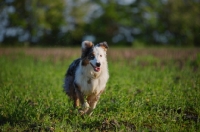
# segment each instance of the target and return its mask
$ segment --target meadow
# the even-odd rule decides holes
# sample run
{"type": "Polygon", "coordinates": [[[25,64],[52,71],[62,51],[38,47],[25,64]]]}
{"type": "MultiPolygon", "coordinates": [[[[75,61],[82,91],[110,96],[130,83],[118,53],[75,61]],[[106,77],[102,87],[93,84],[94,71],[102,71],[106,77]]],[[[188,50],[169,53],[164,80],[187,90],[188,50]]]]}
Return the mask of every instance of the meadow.
{"type": "Polygon", "coordinates": [[[174,132],[179,131],[191,132],[200,131],[200,49],[166,48],[144,48],[140,49],[126,48],[117,49],[111,47],[108,51],[108,61],[110,78],[105,91],[102,95],[92,116],[80,116],[77,109],[72,108],[72,103],[63,91],[62,85],[65,73],[70,63],[76,58],[80,56],[80,49],[74,48],[0,48],[0,132],[15,131],[54,131],[59,132],[63,131],[67,132],[95,131],[164,131],[174,132]]]}

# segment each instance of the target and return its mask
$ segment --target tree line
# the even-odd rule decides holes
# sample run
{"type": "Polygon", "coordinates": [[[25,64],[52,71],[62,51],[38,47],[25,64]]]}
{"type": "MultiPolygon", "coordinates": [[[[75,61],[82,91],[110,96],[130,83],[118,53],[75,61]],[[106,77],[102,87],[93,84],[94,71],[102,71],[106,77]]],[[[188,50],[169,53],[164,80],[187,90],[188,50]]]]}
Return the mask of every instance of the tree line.
{"type": "Polygon", "coordinates": [[[200,46],[200,0],[123,0],[125,1],[117,0],[98,0],[94,1],[88,0],[58,0],[54,1],[44,0],[5,0],[0,2],[0,45],[27,44],[27,45],[64,46],[73,46],[80,45],[81,41],[88,39],[96,43],[103,41],[107,41],[111,45],[123,45],[127,46],[144,45],[158,45],[193,46],[200,46]]]}

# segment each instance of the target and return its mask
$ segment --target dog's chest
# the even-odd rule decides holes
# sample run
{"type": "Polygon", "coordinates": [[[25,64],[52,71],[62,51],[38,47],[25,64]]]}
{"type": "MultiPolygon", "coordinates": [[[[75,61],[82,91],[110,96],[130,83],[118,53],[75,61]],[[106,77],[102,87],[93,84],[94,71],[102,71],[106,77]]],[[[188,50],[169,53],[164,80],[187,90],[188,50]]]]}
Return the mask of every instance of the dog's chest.
{"type": "Polygon", "coordinates": [[[82,77],[78,79],[77,78],[76,83],[78,83],[81,88],[81,93],[82,91],[85,95],[96,94],[97,94],[105,88],[105,83],[102,83],[102,81],[103,81],[101,77],[100,78],[92,79],[94,78],[82,77]]]}

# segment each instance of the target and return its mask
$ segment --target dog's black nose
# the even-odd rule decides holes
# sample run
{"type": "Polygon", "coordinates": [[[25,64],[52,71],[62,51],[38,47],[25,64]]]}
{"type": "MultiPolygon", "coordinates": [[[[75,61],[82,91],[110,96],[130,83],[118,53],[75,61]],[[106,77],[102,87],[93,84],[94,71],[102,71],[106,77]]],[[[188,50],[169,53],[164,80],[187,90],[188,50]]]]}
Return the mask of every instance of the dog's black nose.
{"type": "Polygon", "coordinates": [[[100,67],[101,63],[97,62],[96,65],[98,67],[100,67]]]}

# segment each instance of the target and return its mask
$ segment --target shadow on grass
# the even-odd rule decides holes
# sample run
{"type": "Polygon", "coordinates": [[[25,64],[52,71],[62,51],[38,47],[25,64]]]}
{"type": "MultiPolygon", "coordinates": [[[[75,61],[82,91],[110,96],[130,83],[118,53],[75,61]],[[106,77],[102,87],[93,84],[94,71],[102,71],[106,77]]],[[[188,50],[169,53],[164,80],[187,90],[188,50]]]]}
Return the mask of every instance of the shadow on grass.
{"type": "Polygon", "coordinates": [[[102,120],[96,120],[92,122],[88,123],[84,123],[81,125],[82,129],[82,130],[87,129],[89,129],[91,131],[96,131],[94,130],[103,131],[115,131],[123,129],[127,131],[134,131],[132,132],[136,131],[136,126],[133,124],[129,122],[125,121],[118,121],[115,119],[111,119],[105,118],[102,120]]]}

